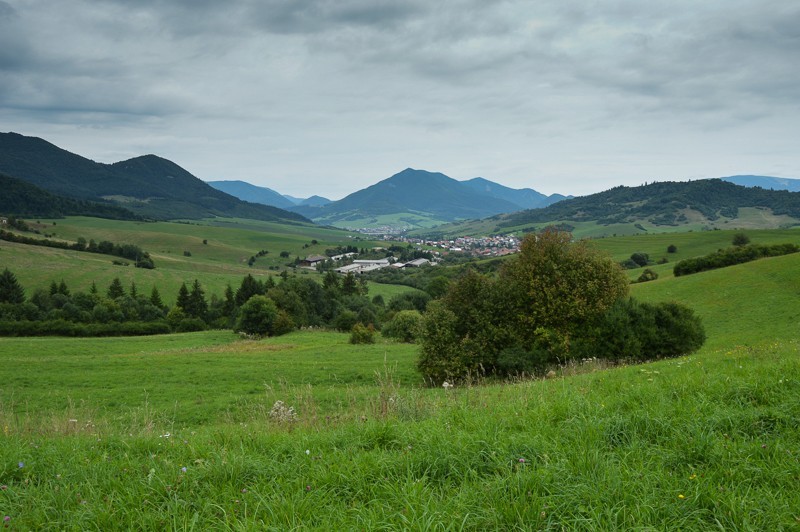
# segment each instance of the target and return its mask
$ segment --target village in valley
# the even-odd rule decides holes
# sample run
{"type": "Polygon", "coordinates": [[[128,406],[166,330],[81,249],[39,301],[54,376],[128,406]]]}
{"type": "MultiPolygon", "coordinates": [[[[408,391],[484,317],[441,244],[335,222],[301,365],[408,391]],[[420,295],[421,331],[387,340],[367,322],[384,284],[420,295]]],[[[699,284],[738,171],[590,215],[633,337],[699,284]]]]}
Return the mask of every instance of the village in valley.
{"type": "MultiPolygon", "coordinates": [[[[519,252],[520,240],[513,235],[501,235],[486,237],[458,237],[451,240],[445,239],[437,240],[386,234],[382,236],[384,241],[402,243],[414,247],[416,251],[429,253],[430,258],[421,257],[408,261],[402,261],[393,256],[374,259],[358,259],[358,253],[352,252],[330,256],[320,255],[310,255],[300,261],[298,267],[309,269],[321,269],[332,263],[334,271],[343,275],[366,273],[386,268],[415,268],[436,265],[446,256],[452,253],[457,253],[473,257],[499,257],[519,252]]],[[[374,252],[387,251],[386,248],[372,248],[374,252]]]]}

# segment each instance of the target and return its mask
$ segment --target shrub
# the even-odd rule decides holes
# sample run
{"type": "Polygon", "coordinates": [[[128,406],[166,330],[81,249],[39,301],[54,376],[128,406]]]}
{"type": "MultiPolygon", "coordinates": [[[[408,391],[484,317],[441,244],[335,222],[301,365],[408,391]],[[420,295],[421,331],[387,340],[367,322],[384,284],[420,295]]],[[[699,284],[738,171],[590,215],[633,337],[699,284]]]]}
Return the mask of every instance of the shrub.
{"type": "Polygon", "coordinates": [[[750,243],[750,238],[746,234],[742,232],[737,232],[734,236],[732,240],[733,245],[738,247],[745,246],[750,243]]]}
{"type": "Polygon", "coordinates": [[[518,346],[503,349],[499,354],[497,364],[497,369],[503,374],[508,376],[521,375],[531,375],[543,370],[550,361],[550,353],[545,350],[539,349],[530,351],[518,346]]]}
{"type": "Polygon", "coordinates": [[[175,328],[175,332],[192,332],[203,331],[207,329],[207,325],[202,319],[193,317],[188,317],[179,321],[175,328]]]}
{"type": "Polygon", "coordinates": [[[352,344],[371,344],[375,343],[375,329],[371,324],[367,326],[360,323],[358,323],[353,326],[349,341],[352,344]]]}
{"type": "Polygon", "coordinates": [[[586,329],[588,333],[574,343],[575,355],[581,358],[589,358],[594,357],[613,360],[645,360],[657,358],[680,356],[694,352],[702,346],[705,341],[705,331],[699,318],[686,306],[676,303],[665,303],[653,304],[641,303],[631,298],[620,301],[590,327],[586,329]]]}
{"type": "Polygon", "coordinates": [[[422,319],[422,315],[417,310],[405,310],[397,313],[390,322],[385,325],[382,330],[382,335],[386,337],[394,338],[407,343],[414,343],[419,336],[422,319]]]}
{"type": "Polygon", "coordinates": [[[637,279],[637,282],[641,283],[643,282],[647,282],[658,279],[658,273],[647,267],[637,279]]]}
{"type": "Polygon", "coordinates": [[[344,332],[350,332],[358,321],[358,318],[356,312],[345,309],[338,313],[333,322],[334,329],[344,332]]]}
{"type": "Polygon", "coordinates": [[[649,262],[649,254],[641,252],[636,252],[631,255],[630,260],[638,266],[641,267],[646,266],[649,262]]]}
{"type": "Polygon", "coordinates": [[[677,247],[673,244],[674,245],[669,245],[667,248],[667,252],[670,253],[676,253],[677,251],[677,247]]]}
{"type": "Polygon", "coordinates": [[[799,252],[800,246],[788,243],[769,246],[755,244],[730,248],[718,251],[705,256],[682,260],[676,264],[673,270],[675,277],[739,264],[767,257],[779,256],[799,252]]]}
{"type": "Polygon", "coordinates": [[[396,311],[409,310],[416,310],[420,312],[424,312],[431,297],[428,293],[420,291],[413,291],[400,294],[392,298],[387,305],[388,310],[398,312],[396,311]]]}
{"type": "Polygon", "coordinates": [[[260,295],[255,295],[250,298],[241,308],[235,328],[235,332],[243,332],[247,334],[263,336],[269,336],[275,334],[275,326],[278,315],[278,309],[274,301],[268,297],[260,295]]]}

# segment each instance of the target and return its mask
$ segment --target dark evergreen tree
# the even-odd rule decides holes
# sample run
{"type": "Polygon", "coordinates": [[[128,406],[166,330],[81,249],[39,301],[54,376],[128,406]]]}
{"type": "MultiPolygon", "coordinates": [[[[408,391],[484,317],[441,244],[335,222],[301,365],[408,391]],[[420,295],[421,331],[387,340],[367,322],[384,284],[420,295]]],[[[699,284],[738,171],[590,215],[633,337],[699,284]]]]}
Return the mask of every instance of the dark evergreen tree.
{"type": "Polygon", "coordinates": [[[149,300],[152,305],[160,309],[164,309],[164,305],[159,292],[156,286],[153,286],[149,300]]]}
{"type": "Polygon", "coordinates": [[[51,281],[49,289],[49,293],[51,296],[57,294],[58,292],[58,285],[55,281],[51,281]]]}
{"type": "Polygon", "coordinates": [[[323,278],[323,287],[327,290],[329,290],[335,293],[338,292],[341,287],[341,282],[338,274],[331,270],[329,270],[323,278]]]}
{"type": "Polygon", "coordinates": [[[180,308],[184,313],[188,313],[187,310],[190,305],[189,301],[190,295],[185,283],[182,283],[180,288],[178,294],[176,302],[176,307],[180,308]]]}
{"type": "Polygon", "coordinates": [[[92,281],[92,284],[90,288],[90,294],[94,294],[92,295],[98,294],[98,289],[96,285],[95,281],[92,281]]]}
{"type": "Polygon", "coordinates": [[[263,295],[264,293],[263,288],[252,275],[249,274],[243,278],[240,288],[237,290],[235,298],[236,306],[240,307],[254,295],[263,295]]]}
{"type": "Polygon", "coordinates": [[[342,284],[342,293],[345,295],[358,295],[360,291],[358,282],[352,272],[348,272],[344,278],[342,284]]]}
{"type": "Polygon", "coordinates": [[[193,287],[189,296],[189,306],[183,310],[191,317],[202,319],[205,319],[208,309],[208,303],[205,297],[205,294],[198,279],[195,279],[193,283],[193,287]]]}
{"type": "Polygon", "coordinates": [[[138,293],[137,288],[135,282],[132,281],[131,284],[129,291],[130,296],[135,299],[137,297],[138,293]]]}
{"type": "Polygon", "coordinates": [[[227,284],[225,292],[225,298],[224,302],[222,306],[222,311],[223,315],[228,316],[232,316],[235,310],[236,306],[236,302],[235,295],[230,284],[227,284]]]}
{"type": "Polygon", "coordinates": [[[67,286],[64,280],[62,279],[59,284],[58,287],[57,293],[61,294],[68,297],[71,295],[70,291],[67,286]]]}
{"type": "Polygon", "coordinates": [[[12,272],[6,268],[0,275],[0,303],[22,304],[25,300],[24,290],[12,272]]]}
{"type": "Polygon", "coordinates": [[[107,291],[107,295],[109,299],[115,299],[121,297],[125,295],[124,289],[119,278],[115,277],[112,282],[107,291]]]}

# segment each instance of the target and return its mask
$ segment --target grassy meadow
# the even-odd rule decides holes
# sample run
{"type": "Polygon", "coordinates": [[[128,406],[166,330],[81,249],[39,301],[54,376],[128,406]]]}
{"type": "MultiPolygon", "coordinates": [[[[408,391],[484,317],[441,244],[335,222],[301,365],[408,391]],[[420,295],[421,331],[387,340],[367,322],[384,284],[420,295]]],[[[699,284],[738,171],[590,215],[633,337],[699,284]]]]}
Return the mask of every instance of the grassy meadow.
{"type": "MultiPolygon", "coordinates": [[[[800,529],[800,282],[800,257],[784,256],[678,278],[669,275],[632,287],[633,296],[646,301],[676,300],[691,306],[702,317],[709,339],[698,354],[646,364],[610,368],[592,360],[558,367],[554,378],[500,383],[480,380],[448,389],[425,387],[415,368],[417,346],[379,339],[375,345],[350,345],[346,334],[307,330],[261,341],[245,340],[227,331],[110,339],[0,338],[0,512],[8,529],[287,530],[299,529],[520,530],[542,529],[613,530],[800,529]]],[[[617,260],[641,250],[658,259],[657,251],[675,243],[678,257],[703,254],[728,245],[732,232],[710,232],[597,240],[617,260]]],[[[747,232],[756,243],[797,242],[798,231],[755,232],[747,232]]],[[[170,270],[157,259],[157,272],[170,270]]],[[[10,247],[0,242],[0,258],[10,247]]]]}
{"type": "MultiPolygon", "coordinates": [[[[52,237],[73,242],[80,238],[135,244],[151,254],[156,265],[153,270],[113,265],[111,256],[0,241],[0,269],[8,267],[30,294],[35,289],[47,289],[51,281],[59,282],[63,279],[72,291],[88,291],[93,281],[103,292],[115,277],[119,277],[126,289],[134,282],[141,293],[148,294],[154,285],[158,288],[166,305],[173,304],[181,283],[189,285],[197,278],[208,295],[215,294],[221,297],[228,283],[236,289],[247,274],[258,276],[278,275],[295,258],[324,253],[326,249],[350,245],[369,248],[383,243],[362,240],[356,235],[339,230],[305,225],[294,226],[249,220],[217,219],[204,222],[131,222],[82,217],[71,217],[57,220],[41,220],[29,224],[44,233],[56,234],[52,237]],[[266,249],[268,254],[258,258],[251,268],[247,259],[266,249]],[[282,251],[289,252],[289,258],[279,257],[282,251]]],[[[381,294],[387,302],[391,296],[411,289],[370,283],[370,297],[381,294]]],[[[312,270],[289,268],[290,273],[320,278],[319,274],[312,270]]]]}

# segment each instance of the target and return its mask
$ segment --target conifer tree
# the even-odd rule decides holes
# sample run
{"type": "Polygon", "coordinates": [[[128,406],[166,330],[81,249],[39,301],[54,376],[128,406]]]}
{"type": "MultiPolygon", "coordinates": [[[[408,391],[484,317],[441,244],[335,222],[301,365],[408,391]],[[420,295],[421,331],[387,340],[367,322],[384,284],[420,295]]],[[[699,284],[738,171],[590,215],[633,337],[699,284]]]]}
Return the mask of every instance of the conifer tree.
{"type": "Polygon", "coordinates": [[[64,280],[62,279],[58,286],[58,290],[57,291],[58,293],[66,296],[70,296],[70,291],[67,286],[64,280]]]}
{"type": "Polygon", "coordinates": [[[0,275],[0,303],[22,304],[25,300],[24,291],[13,273],[6,268],[0,275]]]}
{"type": "Polygon", "coordinates": [[[189,306],[189,292],[187,287],[185,283],[182,283],[177,296],[176,305],[178,307],[185,313],[186,313],[189,306]]]}
{"type": "Polygon", "coordinates": [[[193,287],[189,296],[189,304],[188,308],[184,308],[184,310],[189,316],[197,318],[204,319],[208,311],[208,304],[205,298],[204,292],[199,281],[195,278],[193,285],[193,287]]]}
{"type": "Polygon", "coordinates": [[[159,292],[156,286],[153,286],[149,300],[152,305],[160,309],[164,309],[164,305],[159,292]]]}
{"type": "Polygon", "coordinates": [[[115,299],[121,297],[125,295],[124,289],[119,278],[115,277],[112,282],[107,291],[107,295],[109,299],[115,299]]]}

